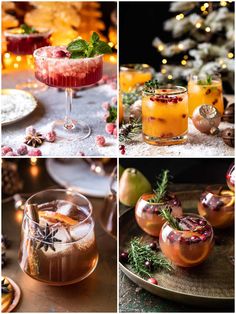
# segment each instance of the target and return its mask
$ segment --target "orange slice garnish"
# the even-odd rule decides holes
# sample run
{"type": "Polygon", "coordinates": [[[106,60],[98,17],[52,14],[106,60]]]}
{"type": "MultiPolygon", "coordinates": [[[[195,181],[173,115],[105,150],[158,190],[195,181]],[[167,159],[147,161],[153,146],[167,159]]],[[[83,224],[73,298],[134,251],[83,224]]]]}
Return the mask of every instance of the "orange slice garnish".
{"type": "Polygon", "coordinates": [[[220,195],[224,196],[222,198],[223,203],[224,201],[225,207],[229,207],[233,205],[235,201],[234,198],[234,192],[230,190],[222,190],[220,194],[220,195]]]}
{"type": "Polygon", "coordinates": [[[234,192],[230,190],[222,190],[220,193],[220,195],[229,196],[234,196],[234,192]]]}
{"type": "Polygon", "coordinates": [[[38,211],[39,217],[40,217],[51,220],[51,219],[56,220],[60,222],[65,223],[69,225],[73,225],[78,224],[78,221],[71,218],[67,216],[57,212],[49,211],[38,211]]]}

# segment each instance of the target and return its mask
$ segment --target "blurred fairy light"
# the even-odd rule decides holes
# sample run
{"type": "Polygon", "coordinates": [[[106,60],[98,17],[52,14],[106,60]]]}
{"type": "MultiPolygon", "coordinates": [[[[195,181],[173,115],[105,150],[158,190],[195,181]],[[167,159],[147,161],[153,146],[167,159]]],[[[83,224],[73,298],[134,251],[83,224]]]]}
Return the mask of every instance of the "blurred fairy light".
{"type": "Polygon", "coordinates": [[[227,6],[227,2],[225,1],[220,1],[220,5],[223,7],[227,6]]]}
{"type": "Polygon", "coordinates": [[[174,79],[173,78],[173,77],[170,73],[167,78],[170,80],[174,79]]]}
{"type": "Polygon", "coordinates": [[[234,54],[231,52],[230,51],[227,55],[228,58],[230,59],[234,58],[234,54]]]}
{"type": "Polygon", "coordinates": [[[187,63],[187,61],[186,60],[182,60],[181,63],[184,67],[187,63]]]}
{"type": "Polygon", "coordinates": [[[184,19],[184,14],[182,13],[177,15],[176,14],[176,18],[178,21],[184,19]]]}
{"type": "Polygon", "coordinates": [[[162,59],[162,64],[167,64],[167,59],[162,59]]]}
{"type": "Polygon", "coordinates": [[[158,47],[158,49],[159,51],[163,51],[164,49],[164,45],[160,44],[158,47]]]}
{"type": "Polygon", "coordinates": [[[209,3],[204,3],[203,7],[204,6],[206,8],[210,7],[209,6],[209,3]]]}
{"type": "Polygon", "coordinates": [[[197,29],[201,28],[202,24],[199,22],[198,21],[195,25],[195,26],[197,29]]]}
{"type": "Polygon", "coordinates": [[[162,74],[166,74],[166,72],[167,72],[165,68],[164,67],[161,71],[162,74]]]}
{"type": "Polygon", "coordinates": [[[206,33],[207,32],[211,32],[211,28],[209,26],[205,28],[206,33]]]}

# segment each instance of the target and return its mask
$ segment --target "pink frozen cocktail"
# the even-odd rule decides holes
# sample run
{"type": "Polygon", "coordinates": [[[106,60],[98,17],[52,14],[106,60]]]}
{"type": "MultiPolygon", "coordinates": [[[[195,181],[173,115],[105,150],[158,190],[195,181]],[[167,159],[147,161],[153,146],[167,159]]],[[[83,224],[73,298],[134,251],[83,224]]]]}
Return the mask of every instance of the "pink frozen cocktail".
{"type": "Polygon", "coordinates": [[[94,32],[91,37],[89,42],[82,39],[77,39],[71,42],[67,47],[63,46],[50,46],[37,49],[34,53],[35,65],[35,77],[41,82],[52,87],[64,88],[66,92],[66,97],[67,101],[66,108],[66,115],[63,123],[59,122],[59,125],[63,124],[64,128],[59,128],[63,133],[62,137],[72,140],[80,140],[89,136],[91,132],[89,125],[81,121],[77,121],[71,118],[72,100],[72,88],[77,88],[92,85],[98,82],[102,78],[103,68],[103,54],[111,52],[111,48],[105,42],[101,41],[98,34],[94,32]]]}
{"type": "Polygon", "coordinates": [[[35,75],[38,80],[52,87],[71,88],[86,86],[94,84],[100,80],[102,76],[103,65],[103,61],[102,54],[91,58],[87,58],[71,59],[70,54],[66,48],[62,46],[48,46],[36,50],[34,54],[35,62],[35,75]]]}

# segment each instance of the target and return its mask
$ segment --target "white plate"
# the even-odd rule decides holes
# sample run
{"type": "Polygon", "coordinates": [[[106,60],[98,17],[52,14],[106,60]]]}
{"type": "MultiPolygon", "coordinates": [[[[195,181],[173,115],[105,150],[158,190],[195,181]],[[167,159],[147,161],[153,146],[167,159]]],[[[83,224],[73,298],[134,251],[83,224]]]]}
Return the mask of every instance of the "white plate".
{"type": "Polygon", "coordinates": [[[80,158],[63,159],[61,162],[55,159],[48,158],[46,162],[46,166],[49,174],[53,179],[56,182],[66,188],[70,188],[76,190],[82,194],[89,196],[96,197],[105,197],[109,192],[110,176],[100,176],[90,170],[90,166],[80,158]]]}
{"type": "MultiPolygon", "coordinates": [[[[34,97],[29,93],[22,90],[14,89],[2,89],[1,91],[1,95],[9,95],[11,97],[17,96],[21,96],[20,97],[19,101],[15,101],[15,106],[9,109],[7,113],[8,117],[3,122],[3,119],[1,118],[1,124],[3,126],[11,124],[17,122],[30,114],[36,109],[37,105],[37,103],[34,97]],[[22,100],[24,99],[25,101],[22,100]],[[12,113],[13,115],[10,114],[12,113]]],[[[3,110],[3,99],[1,99],[1,106],[3,110]]],[[[2,118],[3,116],[1,113],[2,118]]]]}

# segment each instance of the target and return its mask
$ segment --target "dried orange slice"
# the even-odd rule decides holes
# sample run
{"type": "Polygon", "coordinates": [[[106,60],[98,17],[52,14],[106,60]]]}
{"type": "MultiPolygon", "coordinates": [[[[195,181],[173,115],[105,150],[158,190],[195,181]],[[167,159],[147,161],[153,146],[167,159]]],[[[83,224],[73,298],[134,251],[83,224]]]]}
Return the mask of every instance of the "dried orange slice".
{"type": "Polygon", "coordinates": [[[220,193],[220,195],[229,196],[234,196],[234,192],[230,190],[222,190],[220,193]]]}
{"type": "Polygon", "coordinates": [[[54,219],[60,222],[65,223],[69,225],[74,225],[78,223],[78,221],[71,218],[67,216],[60,213],[55,212],[51,211],[39,211],[38,213],[40,218],[41,217],[47,219],[54,219]]]}
{"type": "Polygon", "coordinates": [[[224,196],[222,198],[222,200],[227,208],[228,207],[229,207],[233,205],[235,200],[234,199],[234,192],[230,190],[222,190],[220,194],[220,195],[224,196]]]}
{"type": "Polygon", "coordinates": [[[14,291],[12,286],[7,277],[2,277],[2,286],[3,284],[6,288],[6,292],[2,292],[4,291],[2,289],[1,304],[2,308],[2,312],[7,312],[7,311],[11,304],[13,299],[13,295],[14,291]]]}
{"type": "MultiPolygon", "coordinates": [[[[191,252],[187,249],[185,252],[182,246],[182,251],[180,247],[179,253],[179,257],[183,263],[184,264],[187,266],[192,266],[196,265],[201,262],[205,260],[208,255],[210,251],[210,249],[209,245],[206,245],[202,248],[199,247],[197,243],[196,244],[192,246],[192,248],[191,252]],[[203,252],[198,252],[201,250],[203,252]]],[[[187,246],[185,247],[190,249],[190,246],[186,245],[187,246]]]]}

